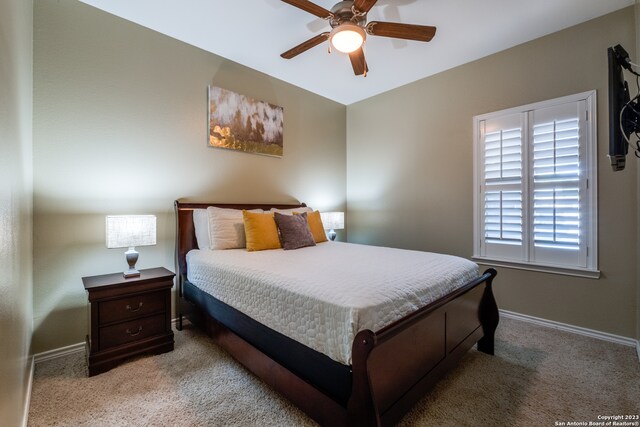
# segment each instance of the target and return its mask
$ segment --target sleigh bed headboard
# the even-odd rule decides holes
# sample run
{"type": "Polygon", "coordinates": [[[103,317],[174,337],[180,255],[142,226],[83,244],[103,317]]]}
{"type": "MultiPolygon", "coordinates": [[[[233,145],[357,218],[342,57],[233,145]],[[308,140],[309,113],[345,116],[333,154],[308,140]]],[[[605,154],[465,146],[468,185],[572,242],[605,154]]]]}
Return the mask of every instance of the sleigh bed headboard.
{"type": "Polygon", "coordinates": [[[174,203],[176,215],[176,265],[179,284],[187,271],[186,260],[186,255],[190,250],[198,248],[195,234],[195,230],[193,222],[193,209],[205,209],[210,206],[224,208],[241,210],[262,209],[266,211],[272,208],[285,209],[307,206],[303,203],[293,204],[239,204],[217,203],[202,203],[182,202],[178,199],[174,203]]]}

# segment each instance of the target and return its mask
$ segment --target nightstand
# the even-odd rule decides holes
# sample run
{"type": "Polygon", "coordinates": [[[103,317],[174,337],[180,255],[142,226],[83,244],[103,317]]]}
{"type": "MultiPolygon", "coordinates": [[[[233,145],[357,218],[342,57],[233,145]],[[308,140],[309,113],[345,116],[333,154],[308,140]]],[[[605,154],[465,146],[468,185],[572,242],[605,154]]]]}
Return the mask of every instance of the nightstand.
{"type": "Polygon", "coordinates": [[[86,277],[82,278],[85,289],[88,293],[90,324],[90,331],[87,337],[87,358],[90,377],[109,370],[126,358],[145,353],[157,354],[172,351],[174,347],[174,336],[171,326],[171,291],[175,274],[165,268],[142,269],[139,277],[125,279],[122,273],[86,277]]]}

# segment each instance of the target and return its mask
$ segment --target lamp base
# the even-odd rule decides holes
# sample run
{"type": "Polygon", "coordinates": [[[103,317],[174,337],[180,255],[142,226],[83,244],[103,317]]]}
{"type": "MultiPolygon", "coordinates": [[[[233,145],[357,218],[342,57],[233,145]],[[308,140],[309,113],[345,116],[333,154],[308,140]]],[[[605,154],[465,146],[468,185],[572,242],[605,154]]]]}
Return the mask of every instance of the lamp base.
{"type": "Polygon", "coordinates": [[[134,269],[130,270],[128,270],[123,272],[123,276],[126,278],[138,277],[140,276],[140,272],[138,270],[134,269]]]}
{"type": "Polygon", "coordinates": [[[328,234],[328,236],[331,241],[335,241],[337,234],[333,229],[331,229],[328,234]]]}
{"type": "Polygon", "coordinates": [[[124,277],[126,278],[139,277],[140,273],[137,269],[136,271],[135,265],[138,259],[139,254],[134,247],[129,247],[129,249],[125,252],[126,260],[129,266],[129,269],[123,273],[124,277]]]}

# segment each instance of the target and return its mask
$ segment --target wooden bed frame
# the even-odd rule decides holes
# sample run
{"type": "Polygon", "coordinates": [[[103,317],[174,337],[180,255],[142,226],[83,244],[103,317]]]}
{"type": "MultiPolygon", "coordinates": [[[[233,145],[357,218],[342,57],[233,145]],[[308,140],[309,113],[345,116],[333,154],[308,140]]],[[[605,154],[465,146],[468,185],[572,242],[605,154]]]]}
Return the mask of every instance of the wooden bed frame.
{"type": "Polygon", "coordinates": [[[187,203],[177,200],[175,204],[177,223],[176,249],[178,276],[178,330],[182,330],[182,317],[204,320],[205,329],[212,339],[248,369],[295,404],[321,425],[393,426],[445,373],[452,369],[467,351],[476,343],[479,351],[494,354],[494,333],[499,321],[498,309],[492,292],[492,281],[496,274],[495,269],[489,269],[479,277],[453,292],[375,332],[368,330],[359,331],[354,340],[352,350],[352,386],[347,405],[340,404],[315,386],[297,375],[237,335],[184,297],[182,292],[187,270],[186,255],[188,251],[197,247],[192,214],[193,210],[213,206],[237,209],[260,209],[301,207],[306,205],[187,203]]]}

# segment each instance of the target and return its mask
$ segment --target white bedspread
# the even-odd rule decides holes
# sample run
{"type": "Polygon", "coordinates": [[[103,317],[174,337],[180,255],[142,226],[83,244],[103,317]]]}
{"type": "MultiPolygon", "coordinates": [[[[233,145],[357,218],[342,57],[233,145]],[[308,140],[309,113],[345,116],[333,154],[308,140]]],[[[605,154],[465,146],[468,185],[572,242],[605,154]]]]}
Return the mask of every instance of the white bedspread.
{"type": "Polygon", "coordinates": [[[291,251],[277,250],[248,252],[244,249],[218,250],[192,250],[187,255],[189,282],[261,323],[343,364],[351,364],[351,346],[356,333],[364,329],[375,331],[463,285],[478,276],[478,266],[473,262],[454,256],[423,252],[334,242],[328,242],[309,247],[291,251]]]}

